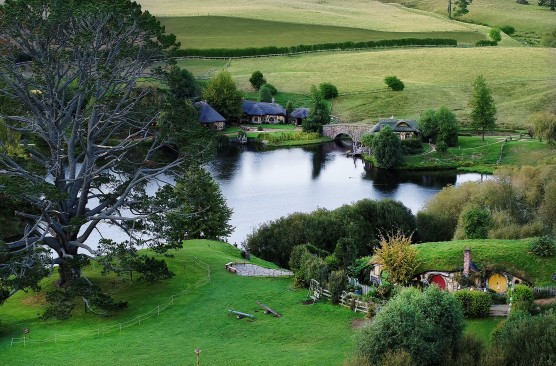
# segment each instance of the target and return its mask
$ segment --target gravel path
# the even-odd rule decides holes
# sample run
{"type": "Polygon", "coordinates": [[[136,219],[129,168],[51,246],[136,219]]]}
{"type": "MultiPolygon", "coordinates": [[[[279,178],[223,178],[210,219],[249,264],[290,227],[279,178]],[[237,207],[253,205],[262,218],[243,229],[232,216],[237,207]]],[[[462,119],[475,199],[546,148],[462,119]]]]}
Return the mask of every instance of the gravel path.
{"type": "Polygon", "coordinates": [[[291,276],[294,274],[290,271],[286,270],[270,269],[247,263],[245,264],[237,263],[233,265],[237,271],[236,273],[241,276],[250,276],[273,277],[278,277],[291,276]]]}

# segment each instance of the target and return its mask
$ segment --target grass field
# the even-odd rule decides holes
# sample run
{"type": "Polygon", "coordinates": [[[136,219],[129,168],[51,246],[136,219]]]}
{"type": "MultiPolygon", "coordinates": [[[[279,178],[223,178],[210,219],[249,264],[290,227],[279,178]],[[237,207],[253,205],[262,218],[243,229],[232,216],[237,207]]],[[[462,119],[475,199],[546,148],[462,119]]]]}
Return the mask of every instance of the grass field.
{"type": "MultiPolygon", "coordinates": [[[[260,70],[265,76],[268,82],[276,86],[279,91],[296,94],[308,94],[311,85],[327,81],[337,85],[340,95],[334,102],[333,114],[338,115],[342,122],[352,122],[365,121],[375,123],[378,118],[392,115],[404,118],[417,118],[424,109],[446,106],[454,111],[463,126],[468,122],[470,110],[468,105],[472,92],[472,82],[480,74],[484,74],[498,108],[498,126],[512,128],[525,126],[530,115],[540,110],[556,110],[556,67],[556,50],[541,48],[419,48],[333,53],[232,60],[228,68],[241,89],[252,90],[248,80],[253,71],[260,70]],[[406,87],[401,93],[385,90],[384,77],[388,75],[395,75],[405,83],[406,87]]],[[[197,60],[180,61],[180,66],[199,68],[201,61],[197,60]]]]}
{"type": "Polygon", "coordinates": [[[417,245],[418,256],[422,263],[417,272],[423,272],[429,270],[443,270],[452,271],[462,267],[464,249],[468,248],[472,249],[472,259],[479,269],[492,268],[502,269],[526,279],[537,286],[554,286],[554,282],[551,278],[556,267],[556,257],[543,258],[535,256],[529,252],[530,238],[521,240],[463,240],[447,242],[429,243],[417,245]]]}
{"type": "MultiPolygon", "coordinates": [[[[550,11],[548,7],[541,7],[537,5],[537,1],[530,1],[530,5],[523,5],[517,4],[515,0],[482,0],[473,3],[468,7],[469,13],[463,16],[462,19],[485,24],[492,26],[503,26],[508,25],[513,26],[516,30],[516,35],[525,41],[529,38],[538,40],[542,35],[551,31],[556,27],[556,12],[550,11]]],[[[443,16],[447,16],[447,0],[384,0],[385,3],[391,3],[396,2],[409,7],[436,13],[443,16]]]]}
{"type": "Polygon", "coordinates": [[[384,40],[406,38],[439,38],[456,39],[459,44],[469,44],[474,45],[478,40],[487,39],[486,34],[466,29],[461,31],[445,32],[405,32],[381,31],[351,27],[342,27],[326,25],[291,23],[241,18],[209,16],[201,16],[197,17],[165,17],[159,18],[167,31],[176,35],[183,48],[205,49],[210,48],[242,48],[272,46],[282,47],[304,44],[319,44],[351,41],[355,42],[384,40]]]}
{"type": "Polygon", "coordinates": [[[357,0],[232,0],[225,1],[219,0],[191,0],[187,1],[175,0],[160,1],[156,0],[139,0],[143,8],[158,16],[226,16],[304,24],[314,24],[361,28],[392,32],[425,32],[468,31],[470,26],[441,17],[424,13],[419,13],[406,9],[381,3],[377,1],[357,0]]]}
{"type": "Polygon", "coordinates": [[[201,359],[203,365],[340,365],[349,355],[353,346],[351,320],[364,317],[344,308],[327,304],[303,305],[308,290],[292,288],[292,279],[256,278],[235,276],[224,270],[224,263],[241,260],[238,250],[228,244],[206,241],[189,241],[170,263],[176,277],[159,285],[148,287],[137,283],[132,286],[123,278],[100,277],[98,271],[88,271],[89,278],[98,278],[118,297],[130,301],[129,309],[108,319],[80,311],[69,321],[41,321],[37,317],[44,303],[43,295],[19,293],[0,308],[0,364],[5,365],[98,365],[195,365],[194,349],[198,347],[202,350],[201,359]],[[174,294],[199,280],[206,278],[207,272],[190,261],[193,255],[210,266],[210,283],[194,289],[161,313],[136,325],[102,335],[89,335],[79,338],[77,332],[92,331],[125,322],[156,308],[174,294]],[[20,337],[24,327],[29,327],[31,337],[35,341],[59,334],[74,334],[73,338],[58,336],[57,342],[24,344],[9,345],[13,336],[20,337]],[[280,319],[265,314],[255,301],[260,301],[284,314],[280,319]],[[227,315],[230,308],[256,315],[254,322],[227,315]]]}

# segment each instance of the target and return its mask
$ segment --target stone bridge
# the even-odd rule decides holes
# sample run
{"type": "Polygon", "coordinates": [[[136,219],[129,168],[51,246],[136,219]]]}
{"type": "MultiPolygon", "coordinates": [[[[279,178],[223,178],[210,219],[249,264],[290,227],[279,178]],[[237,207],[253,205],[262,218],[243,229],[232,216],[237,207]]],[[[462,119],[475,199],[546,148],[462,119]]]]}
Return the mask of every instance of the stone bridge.
{"type": "Polygon", "coordinates": [[[373,126],[361,124],[329,124],[323,126],[323,135],[335,139],[342,135],[346,135],[350,137],[353,141],[354,145],[361,142],[361,137],[365,134],[369,133],[373,126]]]}

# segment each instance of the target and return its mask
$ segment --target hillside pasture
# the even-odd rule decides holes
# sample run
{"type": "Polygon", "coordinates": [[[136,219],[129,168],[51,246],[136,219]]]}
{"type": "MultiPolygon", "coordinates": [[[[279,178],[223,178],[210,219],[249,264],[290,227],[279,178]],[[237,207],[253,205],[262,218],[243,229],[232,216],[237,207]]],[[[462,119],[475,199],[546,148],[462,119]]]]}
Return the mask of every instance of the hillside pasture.
{"type": "MultiPolygon", "coordinates": [[[[44,306],[44,295],[20,293],[1,306],[0,343],[1,365],[81,365],[195,365],[195,348],[201,348],[201,364],[212,365],[341,365],[353,348],[351,321],[364,317],[341,307],[323,303],[312,305],[302,305],[307,298],[307,290],[292,288],[292,278],[259,278],[238,276],[225,271],[224,264],[231,261],[241,261],[239,250],[225,243],[198,240],[186,242],[183,250],[173,252],[175,257],[167,261],[177,277],[154,286],[147,286],[139,282],[129,284],[129,278],[111,276],[101,277],[99,269],[87,269],[89,279],[101,282],[114,296],[129,301],[129,308],[115,316],[105,317],[83,312],[81,303],[74,317],[66,321],[42,321],[37,318],[44,306]],[[175,301],[157,316],[157,306],[189,286],[193,289],[175,301]],[[118,331],[118,325],[154,310],[154,316],[118,331]],[[12,337],[22,337],[25,327],[30,328],[31,343],[10,345],[12,337]],[[207,269],[193,264],[193,256],[210,266],[210,282],[195,288],[194,283],[207,279],[207,269]],[[232,309],[255,315],[255,321],[238,319],[227,312],[232,309]],[[282,314],[281,319],[266,314],[256,301],[264,303],[282,314]],[[58,339],[43,343],[38,341],[56,335],[58,339]],[[104,334],[105,327],[115,327],[116,330],[104,334]]],[[[44,283],[43,290],[49,290],[55,278],[44,283]]],[[[255,263],[273,267],[273,265],[254,258],[255,263]]]]}
{"type": "MultiPolygon", "coordinates": [[[[248,80],[254,70],[260,70],[269,82],[282,92],[297,94],[308,94],[311,85],[317,85],[323,82],[330,82],[338,87],[340,95],[333,103],[333,114],[339,116],[342,122],[366,121],[372,123],[381,117],[395,116],[405,118],[418,118],[423,110],[445,106],[456,112],[460,124],[468,124],[470,111],[469,102],[472,92],[472,82],[480,74],[484,75],[498,108],[498,126],[508,128],[525,127],[531,114],[538,111],[555,109],[556,95],[556,50],[543,48],[508,48],[489,47],[485,48],[429,48],[377,50],[354,52],[336,52],[289,56],[232,60],[228,68],[241,89],[248,91],[253,90],[248,80]],[[384,76],[395,75],[405,83],[405,89],[401,92],[388,91],[384,83],[384,76]]],[[[195,60],[182,60],[179,64],[187,69],[190,64],[196,67],[203,61],[195,60]]]]}
{"type": "Polygon", "coordinates": [[[352,42],[375,41],[406,38],[437,38],[456,39],[459,44],[475,44],[478,40],[487,39],[486,34],[467,29],[462,31],[442,32],[415,32],[381,31],[351,27],[344,27],[325,25],[293,23],[231,17],[207,16],[200,16],[196,17],[164,17],[158,18],[169,33],[173,33],[184,48],[206,49],[213,48],[243,48],[273,46],[280,47],[296,46],[302,44],[319,44],[352,41],[352,42]]]}
{"type": "MultiPolygon", "coordinates": [[[[519,4],[514,0],[483,0],[472,3],[468,8],[470,12],[461,18],[466,21],[487,24],[492,27],[510,25],[516,29],[516,35],[520,38],[525,40],[530,37],[538,39],[544,34],[548,33],[556,28],[556,12],[550,11],[549,7],[543,6],[538,6],[536,0],[529,1],[529,5],[523,5],[519,4]]],[[[436,13],[443,16],[447,16],[447,0],[382,0],[386,3],[398,3],[406,7],[419,9],[436,13]]]]}
{"type": "Polygon", "coordinates": [[[191,0],[186,2],[179,0],[168,0],[163,2],[156,0],[139,0],[142,7],[157,16],[226,16],[304,24],[312,24],[329,25],[343,27],[352,27],[391,32],[431,32],[468,31],[470,26],[444,18],[410,11],[410,10],[374,1],[362,0],[271,0],[191,0]]]}

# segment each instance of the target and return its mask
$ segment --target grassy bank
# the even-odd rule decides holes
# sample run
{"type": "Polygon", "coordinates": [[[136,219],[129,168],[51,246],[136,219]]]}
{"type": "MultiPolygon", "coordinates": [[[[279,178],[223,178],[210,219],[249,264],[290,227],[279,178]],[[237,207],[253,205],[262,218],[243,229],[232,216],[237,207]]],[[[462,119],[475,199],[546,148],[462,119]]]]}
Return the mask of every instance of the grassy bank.
{"type": "Polygon", "coordinates": [[[407,169],[455,169],[487,173],[493,173],[497,167],[504,165],[531,165],[556,164],[556,147],[532,139],[514,140],[504,143],[506,137],[485,137],[484,142],[480,136],[459,136],[459,147],[450,148],[444,153],[435,152],[409,156],[405,157],[402,168],[407,169]]]}
{"type": "Polygon", "coordinates": [[[531,239],[521,240],[463,240],[447,242],[429,243],[417,245],[418,257],[422,262],[417,272],[424,272],[428,270],[441,270],[450,271],[462,269],[463,261],[463,251],[467,248],[471,248],[472,260],[480,270],[489,269],[501,269],[530,281],[537,286],[555,286],[556,282],[551,279],[556,268],[556,257],[543,258],[533,255],[529,250],[531,239]]]}
{"type": "MultiPolygon", "coordinates": [[[[130,308],[112,317],[100,317],[80,311],[69,321],[40,321],[37,316],[44,306],[43,294],[17,294],[1,307],[0,350],[2,365],[56,365],[62,362],[66,365],[113,365],[116,359],[119,365],[179,365],[195,363],[194,348],[200,347],[202,364],[213,365],[341,365],[353,347],[351,320],[363,317],[340,307],[326,304],[302,305],[307,293],[305,289],[292,289],[291,279],[237,277],[224,270],[224,263],[241,260],[238,250],[224,243],[205,241],[191,241],[169,261],[176,277],[159,285],[147,287],[138,283],[131,286],[125,278],[101,277],[98,270],[88,270],[88,277],[106,284],[115,296],[130,301],[130,308]],[[186,287],[206,278],[207,271],[191,262],[193,256],[210,266],[210,282],[184,295],[161,313],[123,330],[95,335],[96,329],[117,325],[152,310],[186,287]],[[10,346],[11,336],[21,337],[24,326],[29,328],[32,339],[36,341],[58,334],[57,343],[52,342],[10,346]],[[230,308],[256,315],[253,322],[227,315],[230,308]],[[265,314],[255,301],[261,301],[283,314],[280,319],[265,314]],[[79,332],[92,331],[92,335],[80,337],[79,332]]],[[[52,279],[45,284],[45,291],[52,284],[52,279]]]]}

